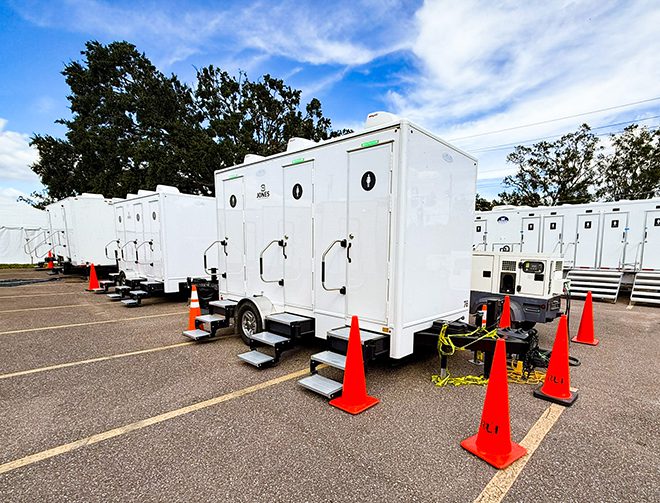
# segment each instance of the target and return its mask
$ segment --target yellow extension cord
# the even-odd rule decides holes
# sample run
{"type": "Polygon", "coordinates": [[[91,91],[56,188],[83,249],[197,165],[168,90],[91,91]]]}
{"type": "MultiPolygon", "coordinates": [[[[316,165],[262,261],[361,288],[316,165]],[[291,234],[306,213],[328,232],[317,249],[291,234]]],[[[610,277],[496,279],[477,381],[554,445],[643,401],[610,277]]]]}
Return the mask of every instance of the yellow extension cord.
{"type": "MultiPolygon", "coordinates": [[[[465,350],[471,345],[482,339],[488,338],[497,339],[497,329],[488,331],[483,328],[479,328],[472,332],[464,335],[456,335],[455,337],[473,336],[481,332],[485,332],[482,336],[468,344],[462,347],[455,346],[451,337],[446,334],[448,325],[444,324],[440,332],[438,342],[438,351],[440,356],[451,356],[458,350],[465,350]],[[447,352],[441,349],[446,345],[450,348],[447,352]]],[[[431,380],[436,386],[441,387],[451,385],[455,386],[470,385],[484,385],[488,383],[488,379],[481,375],[469,375],[453,377],[447,372],[444,378],[437,374],[431,376],[431,380]]],[[[530,373],[526,379],[523,376],[523,371],[522,362],[519,361],[507,368],[508,382],[520,384],[541,384],[544,380],[545,374],[536,370],[530,373]]]]}

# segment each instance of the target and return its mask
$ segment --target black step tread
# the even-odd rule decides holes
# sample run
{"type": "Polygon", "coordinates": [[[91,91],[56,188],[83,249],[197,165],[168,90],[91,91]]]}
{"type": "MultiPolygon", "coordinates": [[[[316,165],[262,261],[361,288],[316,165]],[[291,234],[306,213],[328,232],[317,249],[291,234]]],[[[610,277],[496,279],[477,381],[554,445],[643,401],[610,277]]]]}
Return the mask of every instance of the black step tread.
{"type": "Polygon", "coordinates": [[[217,300],[211,301],[207,304],[214,307],[223,308],[235,306],[237,305],[237,302],[226,299],[222,299],[224,300],[217,300]]]}
{"type": "Polygon", "coordinates": [[[133,299],[125,299],[120,301],[128,307],[134,307],[139,305],[138,301],[137,301],[133,299]]]}
{"type": "Polygon", "coordinates": [[[196,340],[204,339],[205,338],[210,337],[211,333],[204,330],[199,329],[196,329],[192,330],[187,330],[182,332],[183,335],[191,339],[196,340]]]}
{"type": "Polygon", "coordinates": [[[332,351],[327,350],[315,354],[310,357],[311,361],[322,363],[341,370],[345,370],[346,360],[346,356],[332,351]]]}
{"type": "Polygon", "coordinates": [[[149,294],[149,293],[143,290],[132,290],[128,293],[132,296],[148,296],[149,294]]]}
{"type": "Polygon", "coordinates": [[[240,354],[239,353],[238,358],[246,362],[259,368],[263,365],[268,364],[274,362],[274,358],[271,356],[260,352],[260,351],[255,350],[244,353],[240,354]]]}
{"type": "Polygon", "coordinates": [[[227,319],[223,316],[212,314],[207,314],[205,315],[201,315],[196,317],[195,319],[200,322],[205,323],[212,323],[224,321],[227,319]]]}
{"type": "Polygon", "coordinates": [[[343,384],[318,374],[314,374],[299,380],[298,384],[312,391],[322,395],[328,398],[332,398],[342,390],[343,384]]]}
{"type": "MultiPolygon", "coordinates": [[[[383,334],[366,330],[364,329],[360,329],[361,342],[373,341],[383,339],[387,337],[387,334],[383,334]]],[[[327,335],[341,339],[348,340],[350,332],[350,326],[344,326],[327,331],[327,335]]]]}
{"type": "Polygon", "coordinates": [[[313,321],[313,318],[308,317],[290,313],[286,312],[279,313],[274,313],[266,316],[265,319],[271,321],[288,325],[295,323],[299,323],[309,321],[313,321]]]}
{"type": "Polygon", "coordinates": [[[267,345],[274,346],[284,343],[290,342],[292,339],[271,332],[263,331],[249,336],[250,339],[267,345]]]}

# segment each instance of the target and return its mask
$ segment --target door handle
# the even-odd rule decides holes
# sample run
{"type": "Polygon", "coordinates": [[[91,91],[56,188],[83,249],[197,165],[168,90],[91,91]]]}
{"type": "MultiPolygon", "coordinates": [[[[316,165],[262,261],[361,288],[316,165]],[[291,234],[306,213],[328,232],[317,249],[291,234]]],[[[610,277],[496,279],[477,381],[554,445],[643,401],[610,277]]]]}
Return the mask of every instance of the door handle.
{"type": "Polygon", "coordinates": [[[352,245],[353,244],[349,242],[347,245],[347,253],[346,251],[347,259],[348,263],[352,263],[352,260],[350,256],[350,250],[352,245]]]}

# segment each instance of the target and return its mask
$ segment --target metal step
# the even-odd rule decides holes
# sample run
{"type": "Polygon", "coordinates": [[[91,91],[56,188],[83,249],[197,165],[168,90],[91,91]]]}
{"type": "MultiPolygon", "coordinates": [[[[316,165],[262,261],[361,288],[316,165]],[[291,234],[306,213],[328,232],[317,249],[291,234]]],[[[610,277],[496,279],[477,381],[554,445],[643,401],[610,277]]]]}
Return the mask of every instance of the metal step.
{"type": "Polygon", "coordinates": [[[327,350],[313,355],[309,358],[314,362],[322,363],[341,370],[345,370],[346,360],[346,356],[327,350]]]}
{"type": "Polygon", "coordinates": [[[109,299],[115,301],[120,300],[122,299],[122,295],[117,293],[111,293],[106,295],[109,299]]]}
{"type": "MultiPolygon", "coordinates": [[[[348,340],[350,332],[350,326],[345,326],[329,330],[327,333],[328,336],[346,340],[348,340]]],[[[368,331],[360,328],[360,336],[362,344],[368,341],[373,341],[386,338],[386,335],[375,332],[368,331]]]]}
{"type": "Polygon", "coordinates": [[[660,272],[638,272],[635,276],[630,299],[631,303],[638,303],[660,305],[660,272]]]}
{"type": "Polygon", "coordinates": [[[115,285],[115,281],[113,280],[101,280],[100,282],[99,280],[99,285],[103,287],[104,286],[111,286],[115,285]]]}
{"type": "Polygon", "coordinates": [[[107,275],[111,278],[115,278],[115,279],[119,277],[120,275],[120,273],[116,272],[114,273],[110,273],[107,275]]]}
{"type": "Polygon", "coordinates": [[[281,313],[276,313],[269,315],[265,317],[266,320],[284,324],[291,325],[292,323],[308,321],[311,318],[290,313],[283,312],[281,313]]]}
{"type": "Polygon", "coordinates": [[[300,338],[313,335],[315,327],[315,319],[308,317],[285,312],[274,313],[265,317],[265,330],[269,331],[278,335],[290,338],[300,338]]]}
{"type": "Polygon", "coordinates": [[[229,300],[226,299],[222,300],[209,301],[209,305],[211,309],[212,307],[213,313],[218,312],[225,315],[228,318],[232,318],[237,304],[236,302],[229,300]]]}
{"type": "Polygon", "coordinates": [[[570,281],[570,297],[585,298],[588,291],[591,291],[594,299],[608,300],[616,302],[619,292],[623,275],[622,271],[584,270],[574,269],[569,271],[566,278],[570,281]]]}
{"type": "Polygon", "coordinates": [[[139,306],[139,302],[137,300],[131,299],[124,299],[120,301],[128,307],[134,307],[139,306]]]}
{"type": "Polygon", "coordinates": [[[120,285],[115,287],[115,292],[119,293],[126,292],[130,291],[131,289],[132,288],[126,285],[120,285]]]}
{"type": "Polygon", "coordinates": [[[258,368],[262,367],[264,365],[274,362],[274,358],[271,356],[260,352],[256,350],[252,350],[252,351],[237,355],[240,359],[258,368]]]}
{"type": "Polygon", "coordinates": [[[318,374],[314,374],[298,381],[298,384],[305,388],[322,395],[330,399],[335,397],[342,389],[343,384],[318,374]]]}
{"type": "Polygon", "coordinates": [[[130,292],[129,290],[129,295],[137,297],[144,297],[149,295],[149,293],[145,291],[141,290],[131,290],[130,292]]]}
{"type": "Polygon", "coordinates": [[[250,339],[273,347],[281,344],[286,343],[291,341],[291,339],[266,331],[254,334],[249,337],[250,339]]]}
{"type": "Polygon", "coordinates": [[[210,332],[208,332],[204,330],[198,329],[194,329],[196,330],[187,330],[182,332],[183,335],[189,338],[194,340],[198,340],[206,338],[210,336],[210,332]]]}
{"type": "Polygon", "coordinates": [[[201,315],[196,317],[196,320],[202,323],[211,323],[224,322],[226,317],[222,316],[213,314],[208,314],[206,315],[201,315]]]}

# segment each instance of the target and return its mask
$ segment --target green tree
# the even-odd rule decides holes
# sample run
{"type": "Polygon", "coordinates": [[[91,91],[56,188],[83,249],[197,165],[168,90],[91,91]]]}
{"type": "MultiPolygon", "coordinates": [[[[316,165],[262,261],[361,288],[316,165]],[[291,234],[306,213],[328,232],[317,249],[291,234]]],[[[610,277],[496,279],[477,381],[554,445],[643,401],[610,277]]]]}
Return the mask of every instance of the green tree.
{"type": "Polygon", "coordinates": [[[257,81],[250,81],[244,72],[235,77],[212,65],[198,71],[195,95],[199,108],[203,115],[208,134],[217,142],[219,149],[218,168],[235,165],[243,161],[243,157],[249,153],[268,156],[285,150],[288,139],[298,136],[317,141],[345,134],[349,130],[331,131],[331,120],[323,115],[320,101],[315,98],[305,105],[304,112],[300,109],[301,91],[286,85],[283,81],[267,74],[257,81]]]}
{"type": "Polygon", "coordinates": [[[475,202],[475,209],[478,211],[490,211],[496,205],[500,202],[495,199],[491,201],[481,196],[477,192],[475,202]]]}
{"type": "Polygon", "coordinates": [[[588,125],[584,124],[575,132],[566,134],[554,141],[542,141],[530,146],[518,146],[507,158],[507,162],[517,166],[517,173],[506,177],[503,182],[509,189],[498,195],[504,204],[536,206],[543,205],[555,205],[563,203],[585,203],[593,200],[593,186],[595,178],[594,163],[600,150],[599,140],[591,131],[588,125]]]}
{"type": "Polygon", "coordinates": [[[642,199],[660,196],[660,129],[650,130],[646,127],[634,124],[625,128],[621,134],[611,134],[612,152],[606,155],[601,153],[597,162],[599,183],[598,196],[606,200],[642,199]]]}

